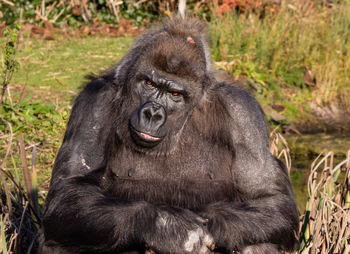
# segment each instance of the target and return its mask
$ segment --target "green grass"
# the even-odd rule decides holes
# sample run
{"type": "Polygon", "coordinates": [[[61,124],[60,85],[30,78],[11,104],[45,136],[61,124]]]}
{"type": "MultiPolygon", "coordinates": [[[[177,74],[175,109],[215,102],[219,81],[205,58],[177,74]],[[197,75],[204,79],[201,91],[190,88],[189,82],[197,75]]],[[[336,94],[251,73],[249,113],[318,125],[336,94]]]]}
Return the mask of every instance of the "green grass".
{"type": "Polygon", "coordinates": [[[343,108],[350,111],[350,63],[349,59],[350,51],[350,1],[346,0],[334,5],[332,8],[316,4],[311,6],[303,1],[295,1],[291,4],[287,1],[282,1],[282,5],[278,14],[266,10],[264,19],[260,18],[260,13],[248,13],[244,15],[238,15],[234,13],[229,13],[223,18],[214,18],[210,25],[213,48],[212,52],[215,60],[229,62],[227,69],[236,76],[243,74],[263,86],[263,92],[257,95],[258,100],[263,104],[279,103],[287,107],[285,115],[288,119],[300,121],[304,117],[313,117],[306,114],[309,110],[307,105],[311,102],[321,105],[338,104],[343,108]],[[310,68],[312,74],[316,79],[316,87],[312,88],[304,84],[304,75],[306,68],[310,68]]]}
{"type": "Polygon", "coordinates": [[[301,171],[291,171],[290,176],[296,201],[297,207],[300,214],[304,213],[305,211],[305,205],[308,199],[307,188],[306,177],[309,171],[308,170],[305,170],[301,171]]]}
{"type": "Polygon", "coordinates": [[[133,39],[129,37],[116,38],[102,37],[87,37],[83,38],[79,38],[56,40],[50,41],[39,39],[23,38],[19,47],[18,56],[17,56],[20,63],[20,70],[14,74],[13,84],[28,88],[35,96],[44,95],[43,98],[54,98],[57,92],[62,95],[67,95],[74,94],[83,83],[86,75],[93,73],[98,73],[115,64],[124,54],[130,46],[133,39]]]}

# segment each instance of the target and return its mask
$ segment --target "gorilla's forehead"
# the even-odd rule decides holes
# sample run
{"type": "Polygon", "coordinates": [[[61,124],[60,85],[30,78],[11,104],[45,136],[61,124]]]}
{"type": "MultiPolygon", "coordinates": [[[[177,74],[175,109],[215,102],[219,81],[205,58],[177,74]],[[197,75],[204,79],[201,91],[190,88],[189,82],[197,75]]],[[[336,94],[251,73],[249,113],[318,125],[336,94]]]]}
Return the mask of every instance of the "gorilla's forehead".
{"type": "Polygon", "coordinates": [[[187,77],[180,76],[162,71],[161,69],[152,68],[151,71],[148,71],[141,74],[141,78],[145,78],[152,81],[157,84],[158,87],[165,89],[177,91],[181,91],[182,94],[186,96],[195,96],[199,94],[197,93],[200,93],[202,87],[203,87],[201,82],[191,82],[194,80],[192,80],[187,77]]]}
{"type": "Polygon", "coordinates": [[[202,54],[201,45],[196,43],[192,43],[188,41],[188,38],[192,38],[189,40],[194,42],[194,38],[190,37],[182,36],[184,37],[161,36],[161,38],[152,45],[154,45],[150,51],[146,53],[146,57],[150,62],[152,66],[161,71],[166,73],[173,74],[180,77],[186,77],[190,79],[198,80],[205,74],[206,70],[206,63],[205,56],[202,54]]]}

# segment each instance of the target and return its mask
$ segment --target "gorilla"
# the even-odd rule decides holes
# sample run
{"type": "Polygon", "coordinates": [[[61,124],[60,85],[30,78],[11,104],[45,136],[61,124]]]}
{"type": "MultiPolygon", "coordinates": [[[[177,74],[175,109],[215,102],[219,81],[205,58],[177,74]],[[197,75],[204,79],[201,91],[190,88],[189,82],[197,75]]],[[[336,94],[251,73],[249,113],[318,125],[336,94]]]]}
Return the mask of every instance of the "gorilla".
{"type": "Polygon", "coordinates": [[[63,142],[56,159],[44,210],[39,253],[59,254],[84,253],[242,253],[279,253],[292,250],[297,246],[298,215],[290,182],[285,166],[270,153],[268,134],[263,114],[257,102],[247,92],[231,84],[218,80],[215,75],[216,71],[212,66],[207,40],[205,25],[191,18],[173,18],[150,30],[139,37],[124,58],[113,68],[100,76],[91,77],[89,82],[76,99],[67,127],[63,142]]]}

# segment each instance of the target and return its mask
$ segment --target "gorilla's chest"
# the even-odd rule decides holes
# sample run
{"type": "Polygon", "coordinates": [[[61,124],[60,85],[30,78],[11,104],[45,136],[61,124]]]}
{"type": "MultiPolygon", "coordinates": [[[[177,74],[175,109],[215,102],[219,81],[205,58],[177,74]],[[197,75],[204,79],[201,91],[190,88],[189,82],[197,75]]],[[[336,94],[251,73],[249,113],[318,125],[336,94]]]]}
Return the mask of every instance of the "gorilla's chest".
{"type": "Polygon", "coordinates": [[[162,156],[156,157],[132,153],[126,149],[121,150],[116,157],[110,170],[112,182],[109,189],[115,195],[122,199],[129,200],[145,200],[150,202],[170,204],[188,208],[197,208],[210,202],[226,200],[233,200],[235,196],[231,172],[232,162],[232,155],[228,150],[221,146],[201,141],[201,146],[196,142],[189,142],[183,143],[181,147],[168,156],[162,156]]]}

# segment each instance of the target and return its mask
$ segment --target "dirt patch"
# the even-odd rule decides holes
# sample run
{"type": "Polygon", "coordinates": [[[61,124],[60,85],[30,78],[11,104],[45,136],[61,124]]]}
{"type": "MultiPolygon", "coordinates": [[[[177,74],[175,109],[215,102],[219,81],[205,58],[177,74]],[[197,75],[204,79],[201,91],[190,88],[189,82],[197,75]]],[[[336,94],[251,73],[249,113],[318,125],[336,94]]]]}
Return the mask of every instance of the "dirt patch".
{"type": "MultiPolygon", "coordinates": [[[[92,25],[84,25],[79,28],[81,29],[75,29],[67,25],[63,25],[62,27],[58,28],[53,26],[53,24],[48,21],[43,22],[42,26],[27,24],[22,24],[21,32],[28,33],[32,36],[42,38],[48,40],[62,40],[66,38],[78,38],[86,36],[103,36],[118,37],[127,35],[133,37],[138,35],[145,30],[145,27],[136,26],[132,24],[130,20],[125,19],[121,19],[118,26],[112,25],[102,22],[95,21],[92,25]]],[[[1,22],[0,27],[0,34],[6,25],[1,22]]]]}

